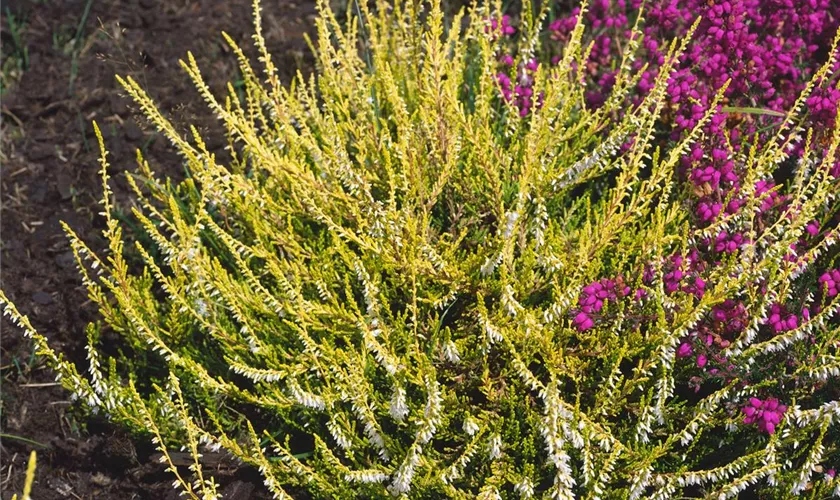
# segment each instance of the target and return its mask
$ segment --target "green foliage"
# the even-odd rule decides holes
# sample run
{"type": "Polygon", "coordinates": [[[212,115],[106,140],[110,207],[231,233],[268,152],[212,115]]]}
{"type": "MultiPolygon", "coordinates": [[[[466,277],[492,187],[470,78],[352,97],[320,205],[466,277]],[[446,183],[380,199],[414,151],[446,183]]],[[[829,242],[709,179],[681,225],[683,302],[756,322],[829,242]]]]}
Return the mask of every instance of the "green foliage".
{"type": "Polygon", "coordinates": [[[9,35],[10,40],[4,48],[2,60],[2,67],[0,67],[0,95],[6,93],[22,76],[23,72],[29,69],[29,58],[28,47],[25,40],[25,36],[26,24],[25,20],[16,15],[7,7],[5,10],[5,18],[6,30],[9,35]]]}
{"type": "MultiPolygon", "coordinates": [[[[231,162],[222,166],[193,128],[191,137],[181,136],[132,78],[119,79],[138,106],[182,154],[191,176],[178,186],[159,180],[138,152],[141,183],[128,176],[140,202],[132,214],[147,236],[128,249],[113,210],[101,134],[106,254],[96,255],[67,227],[89,297],[100,307],[103,323],[90,325],[87,376],[57,354],[1,294],[6,313],[26,330],[68,389],[88,406],[154,439],[181,489],[191,498],[217,498],[217,486],[201,468],[201,451],[222,448],[262,471],[267,487],[279,498],[305,491],[318,498],[441,497],[668,498],[678,493],[727,498],[767,477],[783,495],[819,462],[798,443],[820,443],[840,406],[792,407],[786,428],[769,438],[745,431],[725,432],[741,421],[737,405],[752,393],[736,380],[694,400],[675,393],[675,345],[711,307],[736,293],[747,297],[752,312],[767,309],[763,285],[784,297],[798,269],[780,257],[831,200],[830,160],[814,158],[811,176],[796,176],[787,194],[796,198],[796,214],[782,213],[771,228],[725,217],[708,229],[690,229],[674,176],[679,159],[699,135],[708,116],[684,139],[662,151],[655,124],[665,103],[667,76],[686,41],[674,41],[653,91],[636,108],[625,103],[639,76],[628,69],[642,34],[633,30],[610,99],[598,110],[587,109],[576,69],[587,59],[580,22],[557,67],[540,67],[533,88],[544,104],[525,118],[500,98],[495,76],[498,46],[486,19],[500,15],[500,4],[481,6],[446,23],[437,2],[379,2],[374,12],[361,2],[342,28],[323,0],[319,2],[317,73],[284,89],[263,41],[257,5],[255,39],[264,71],[259,74],[228,36],[241,65],[242,84],[220,100],[209,91],[191,54],[182,65],[229,134],[231,162]],[[721,263],[705,296],[667,295],[660,281],[627,283],[648,293],[639,307],[608,305],[611,323],[582,332],[573,327],[569,314],[583,286],[605,275],[635,277],[646,265],[662,271],[669,255],[729,224],[742,224],[751,230],[753,251],[721,263]],[[189,471],[177,469],[166,450],[180,445],[195,457],[189,471]],[[106,358],[101,349],[103,331],[120,336],[119,354],[106,358]]],[[[812,324],[766,341],[743,340],[731,355],[758,364],[774,350],[794,343],[838,369],[830,350],[837,331],[825,332],[819,344],[801,345],[812,324]]],[[[770,174],[787,155],[783,131],[798,130],[796,108],[784,117],[778,141],[739,155],[753,181],[770,174]]],[[[520,57],[536,55],[545,11],[534,12],[524,3],[520,57]]],[[[746,210],[761,203],[745,183],[746,210]]],[[[792,397],[808,401],[809,388],[798,388],[792,397]]],[[[827,320],[837,308],[833,301],[820,314],[827,320]]],[[[794,376],[781,370],[767,384],[794,376]]],[[[829,151],[835,151],[840,135],[836,130],[829,151]]],[[[827,238],[813,256],[834,242],[827,238]]]]}

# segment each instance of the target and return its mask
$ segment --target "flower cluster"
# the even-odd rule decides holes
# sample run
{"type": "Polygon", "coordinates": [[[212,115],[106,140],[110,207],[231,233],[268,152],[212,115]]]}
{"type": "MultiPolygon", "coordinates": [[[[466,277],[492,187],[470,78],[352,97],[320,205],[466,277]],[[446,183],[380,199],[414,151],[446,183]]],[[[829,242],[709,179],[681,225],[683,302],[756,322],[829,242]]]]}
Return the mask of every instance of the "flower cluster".
{"type": "Polygon", "coordinates": [[[616,280],[608,279],[604,278],[599,281],[594,282],[584,287],[578,301],[580,310],[574,318],[573,323],[578,330],[583,331],[590,329],[594,326],[593,315],[601,312],[605,304],[611,301],[615,301],[626,296],[630,295],[631,291],[630,287],[624,284],[622,279],[616,280]]]}
{"type": "Polygon", "coordinates": [[[749,403],[741,409],[745,416],[743,420],[744,424],[757,424],[759,430],[768,434],[773,434],[776,428],[781,422],[787,407],[774,398],[770,398],[763,400],[754,397],[749,399],[749,403]]]}
{"type": "MultiPolygon", "coordinates": [[[[496,80],[501,90],[502,95],[505,101],[513,103],[519,111],[520,116],[524,117],[528,115],[534,105],[541,107],[544,97],[543,93],[539,93],[535,98],[533,89],[534,79],[534,75],[539,68],[539,64],[536,59],[533,59],[521,65],[517,74],[516,80],[511,79],[506,72],[500,72],[496,74],[496,80]]],[[[503,55],[501,61],[504,66],[513,66],[513,58],[509,55],[503,55]]]]}
{"type": "Polygon", "coordinates": [[[840,286],[840,270],[835,269],[833,270],[827,271],[819,277],[818,281],[828,298],[835,297],[838,293],[838,286],[840,286]]]}
{"type": "Polygon", "coordinates": [[[748,319],[746,308],[742,302],[730,299],[726,299],[722,304],[717,305],[712,308],[712,317],[715,322],[715,329],[728,334],[733,334],[742,332],[747,325],[748,319]]]}
{"type": "Polygon", "coordinates": [[[820,88],[805,101],[813,121],[824,125],[830,128],[834,127],[838,104],[840,104],[840,89],[834,88],[820,88]]]}
{"type": "Polygon", "coordinates": [[[725,231],[721,231],[717,236],[714,243],[714,251],[720,253],[734,253],[747,241],[742,234],[738,233],[731,234],[725,231]]]}
{"type": "MultiPolygon", "coordinates": [[[[668,40],[685,35],[696,18],[701,18],[691,43],[667,81],[668,111],[662,116],[662,126],[671,142],[681,139],[711,112],[703,128],[703,136],[680,159],[681,180],[685,183],[695,228],[704,228],[719,222],[724,217],[733,220],[753,217],[760,228],[788,209],[791,198],[785,195],[785,181],[764,176],[747,184],[742,153],[746,139],[756,137],[759,145],[776,140],[773,130],[779,112],[789,109],[829,53],[831,37],[840,25],[840,3],[827,0],[725,0],[710,2],[703,0],[656,0],[646,3],[641,57],[636,57],[633,68],[641,72],[637,93],[629,99],[636,106],[651,89],[664,60],[668,40]],[[727,107],[720,105],[710,110],[716,91],[728,84],[724,96],[727,107]]],[[[597,29],[589,40],[593,47],[581,74],[588,83],[585,102],[594,109],[603,105],[615,83],[615,69],[621,42],[629,37],[630,21],[641,6],[640,0],[599,0],[592,2],[583,19],[597,29]]],[[[667,294],[689,294],[700,300],[705,294],[709,272],[728,256],[734,256],[753,244],[743,226],[728,224],[701,238],[685,252],[668,256],[660,278],[667,294]]],[[[696,366],[715,376],[739,370],[739,376],[750,372],[750,368],[733,365],[723,353],[748,327],[752,320],[743,299],[732,297],[715,306],[677,347],[677,358],[693,358],[696,366]]],[[[793,331],[811,319],[811,311],[820,311],[819,305],[803,303],[803,296],[771,304],[761,334],[770,337],[793,331]]],[[[805,102],[809,123],[818,127],[817,138],[831,132],[840,102],[840,91],[832,78],[825,78],[805,102]]],[[[611,298],[598,299],[592,283],[583,288],[571,323],[580,331],[596,327],[595,316],[611,298]]],[[[821,227],[819,220],[807,223],[803,236],[790,244],[782,259],[804,270],[807,253],[820,243],[821,227]]],[[[549,26],[549,39],[561,47],[568,42],[580,10],[576,8],[557,17],[549,26]]],[[[840,271],[826,271],[817,282],[801,283],[804,289],[822,289],[829,300],[838,294],[840,271]]],[[[801,138],[794,137],[789,149],[793,159],[808,154],[801,138]]],[[[769,409],[767,420],[757,417],[764,431],[776,424],[773,409],[769,409]]],[[[840,176],[840,160],[831,173],[840,176]]],[[[638,289],[639,298],[648,292],[638,289]]],[[[656,277],[646,276],[648,284],[656,277]]]]}
{"type": "Polygon", "coordinates": [[[509,37],[516,33],[516,29],[511,24],[511,17],[508,15],[503,15],[501,18],[501,24],[497,18],[490,18],[490,25],[485,31],[489,33],[495,33],[500,30],[502,36],[509,37]]]}
{"type": "Polygon", "coordinates": [[[767,320],[767,323],[772,329],[775,334],[796,329],[799,325],[799,321],[796,315],[790,313],[785,310],[783,305],[776,303],[771,306],[770,313],[767,320]]]}
{"type": "Polygon", "coordinates": [[[703,268],[703,264],[699,260],[699,253],[693,250],[687,257],[677,254],[670,257],[670,271],[666,273],[663,277],[666,293],[671,294],[678,292],[693,294],[698,298],[702,298],[705,292],[706,284],[705,280],[699,275],[703,268]]]}

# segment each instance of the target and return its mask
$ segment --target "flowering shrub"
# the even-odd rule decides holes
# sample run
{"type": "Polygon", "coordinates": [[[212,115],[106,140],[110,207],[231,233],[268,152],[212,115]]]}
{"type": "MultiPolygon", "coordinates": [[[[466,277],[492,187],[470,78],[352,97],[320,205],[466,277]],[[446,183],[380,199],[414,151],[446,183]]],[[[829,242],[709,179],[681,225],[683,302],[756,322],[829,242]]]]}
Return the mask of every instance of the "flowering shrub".
{"type": "Polygon", "coordinates": [[[183,67],[229,134],[231,161],[222,166],[197,133],[182,137],[133,79],[120,80],[147,117],[182,153],[191,176],[179,186],[159,180],[139,153],[140,181],[127,177],[140,202],[133,213],[154,244],[127,247],[111,206],[107,158],[101,139],[107,254],[100,257],[67,229],[90,298],[100,307],[103,322],[90,325],[87,374],[55,352],[2,293],[6,313],[31,336],[66,388],[89,407],[152,438],[182,492],[190,498],[218,498],[217,485],[202,467],[201,452],[223,449],[259,469],[267,487],[279,498],[305,491],[314,497],[521,498],[670,498],[676,496],[730,498],[748,489],[764,498],[840,493],[833,469],[840,460],[840,368],[836,258],[836,153],[840,138],[832,82],[836,43],[784,31],[798,19],[833,30],[833,11],[813,0],[792,19],[793,5],[764,12],[764,2],[685,2],[706,16],[696,24],[684,2],[652,2],[646,23],[637,6],[600,1],[549,22],[547,7],[536,13],[525,3],[517,24],[488,5],[445,23],[438,3],[361,4],[344,28],[320,1],[316,76],[282,88],[262,37],[257,7],[255,40],[264,69],[259,75],[234,43],[245,85],[244,102],[233,89],[222,102],[209,91],[191,55],[183,67]],[[188,471],[174,466],[167,450],[178,445],[195,458],[188,471]],[[119,354],[107,357],[101,348],[103,332],[122,338],[119,354]]]}

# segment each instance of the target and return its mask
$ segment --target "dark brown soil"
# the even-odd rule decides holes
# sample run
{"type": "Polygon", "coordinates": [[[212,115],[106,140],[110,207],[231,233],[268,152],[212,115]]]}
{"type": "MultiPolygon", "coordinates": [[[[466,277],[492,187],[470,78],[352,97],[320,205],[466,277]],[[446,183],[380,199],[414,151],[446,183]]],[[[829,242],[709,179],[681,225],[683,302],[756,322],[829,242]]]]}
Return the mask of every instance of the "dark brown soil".
{"type": "MultiPolygon", "coordinates": [[[[117,200],[125,207],[131,198],[121,172],[134,169],[134,148],[142,148],[160,173],[179,178],[183,169],[165,141],[141,119],[135,117],[113,75],[131,75],[142,84],[179,128],[191,122],[207,129],[213,122],[177,62],[191,49],[214,90],[237,78],[236,62],[225,46],[219,32],[226,31],[245,48],[251,50],[252,16],[249,0],[29,0],[3,4],[3,58],[14,57],[7,12],[24,21],[21,38],[28,51],[28,65],[21,77],[2,97],[2,288],[35,327],[72,360],[84,360],[84,327],[97,316],[86,297],[59,221],[65,221],[95,249],[102,247],[102,221],[96,201],[102,196],[98,175],[98,152],[90,121],[96,119],[105,134],[117,200]]],[[[0,423],[5,434],[37,442],[38,446],[7,436],[0,447],[0,499],[21,491],[29,450],[38,450],[38,466],[32,498],[39,500],[60,499],[177,499],[170,477],[152,457],[154,449],[102,421],[75,418],[67,393],[53,383],[54,377],[32,354],[32,344],[4,318],[2,326],[0,423]]],[[[310,30],[315,11],[312,1],[266,0],[263,4],[264,32],[276,63],[288,81],[297,67],[311,67],[312,62],[302,34],[310,30]]],[[[241,499],[266,497],[258,474],[246,468],[227,467],[217,473],[227,498],[241,499]]]]}

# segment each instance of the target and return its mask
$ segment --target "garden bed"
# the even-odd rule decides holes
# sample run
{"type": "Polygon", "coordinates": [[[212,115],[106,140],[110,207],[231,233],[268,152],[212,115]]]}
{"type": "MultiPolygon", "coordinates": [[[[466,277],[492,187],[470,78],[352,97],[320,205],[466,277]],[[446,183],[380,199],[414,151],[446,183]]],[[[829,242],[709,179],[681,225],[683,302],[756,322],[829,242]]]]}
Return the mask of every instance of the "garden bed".
{"type": "Polygon", "coordinates": [[[3,74],[4,277],[0,305],[16,327],[3,344],[4,491],[20,490],[25,457],[32,446],[42,453],[35,498],[175,498],[247,498],[276,497],[560,498],[629,496],[730,498],[840,495],[837,475],[840,273],[838,266],[840,87],[837,83],[840,12],[829,0],[801,0],[798,4],[661,0],[640,14],[641,0],[596,0],[576,10],[549,3],[537,14],[528,2],[504,16],[499,2],[453,19],[437,1],[339,5],[318,4],[317,76],[285,88],[296,68],[313,69],[303,37],[316,14],[312,5],[265,6],[252,32],[250,5],[194,3],[95,6],[86,0],[71,8],[12,6],[5,16],[3,74]],[[140,175],[134,175],[134,148],[142,153],[140,175]]]}
{"type": "MultiPolygon", "coordinates": [[[[252,32],[251,1],[76,1],[8,2],[4,4],[3,41],[4,69],[14,68],[25,47],[26,65],[2,96],[3,129],[2,184],[2,287],[40,329],[71,359],[84,360],[85,325],[97,316],[87,299],[60,221],[64,221],[95,248],[101,243],[102,218],[96,216],[101,190],[92,120],[97,120],[103,128],[112,163],[116,198],[124,208],[131,199],[121,171],[134,169],[134,148],[144,148],[161,173],[178,178],[184,174],[166,142],[141,119],[135,119],[113,75],[130,75],[147,88],[177,125],[210,123],[203,104],[177,62],[191,49],[216,90],[237,77],[236,60],[226,49],[220,33],[225,30],[246,49],[252,32]],[[23,46],[17,52],[11,32],[16,29],[23,46]]],[[[170,479],[148,443],[134,443],[126,433],[101,421],[86,422],[74,420],[66,391],[54,384],[54,375],[32,356],[32,343],[4,318],[2,325],[2,432],[39,443],[35,445],[10,437],[2,440],[2,466],[0,490],[3,500],[20,491],[30,449],[38,450],[38,468],[32,497],[40,500],[78,498],[88,499],[177,498],[170,479]]],[[[264,22],[267,40],[285,80],[294,75],[294,68],[312,66],[303,34],[311,25],[315,10],[311,2],[284,1],[264,4],[264,22]]],[[[258,498],[263,484],[254,470],[249,473],[222,461],[220,480],[228,482],[225,498],[258,498]]]]}

